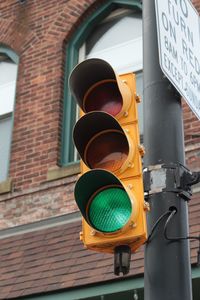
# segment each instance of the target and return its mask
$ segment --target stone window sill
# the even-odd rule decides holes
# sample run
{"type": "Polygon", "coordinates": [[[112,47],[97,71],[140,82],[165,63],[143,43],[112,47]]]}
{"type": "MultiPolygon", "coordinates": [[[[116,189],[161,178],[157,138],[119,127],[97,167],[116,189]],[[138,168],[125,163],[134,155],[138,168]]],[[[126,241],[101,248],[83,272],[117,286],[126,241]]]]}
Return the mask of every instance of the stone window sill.
{"type": "Polygon", "coordinates": [[[12,180],[13,179],[9,178],[8,179],[2,182],[0,182],[0,194],[8,193],[11,192],[12,188],[12,180]]]}
{"type": "Polygon", "coordinates": [[[51,181],[59,179],[70,176],[76,175],[80,173],[80,162],[76,162],[69,165],[65,167],[58,167],[51,169],[48,170],[47,175],[47,181],[51,181]]]}

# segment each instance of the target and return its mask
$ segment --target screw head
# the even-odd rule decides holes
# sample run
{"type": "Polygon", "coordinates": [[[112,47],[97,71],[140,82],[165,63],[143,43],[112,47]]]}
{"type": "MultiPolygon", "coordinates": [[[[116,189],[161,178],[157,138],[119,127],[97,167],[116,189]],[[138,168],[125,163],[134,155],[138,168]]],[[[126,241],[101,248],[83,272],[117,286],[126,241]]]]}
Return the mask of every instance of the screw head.
{"type": "Polygon", "coordinates": [[[82,242],[83,240],[83,232],[81,232],[79,233],[80,239],[82,242]]]}
{"type": "Polygon", "coordinates": [[[139,145],[138,147],[140,155],[143,157],[145,153],[145,149],[143,145],[139,145]]]}
{"type": "Polygon", "coordinates": [[[136,94],[135,96],[137,104],[138,103],[142,102],[141,101],[141,99],[139,95],[139,94],[136,94]]]}
{"type": "Polygon", "coordinates": [[[150,207],[149,203],[145,201],[144,204],[144,210],[146,211],[150,211],[150,207]]]}
{"type": "Polygon", "coordinates": [[[133,189],[133,184],[128,184],[127,188],[128,186],[128,189],[131,189],[129,190],[133,189]]]}

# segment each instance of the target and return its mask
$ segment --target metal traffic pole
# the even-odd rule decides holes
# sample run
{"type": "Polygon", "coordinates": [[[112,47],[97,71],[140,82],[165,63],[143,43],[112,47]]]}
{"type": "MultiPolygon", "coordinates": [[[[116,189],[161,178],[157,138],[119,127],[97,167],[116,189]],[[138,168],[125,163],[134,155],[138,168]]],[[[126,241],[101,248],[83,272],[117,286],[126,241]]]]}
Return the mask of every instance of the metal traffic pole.
{"type": "Polygon", "coordinates": [[[145,267],[144,276],[145,300],[192,300],[191,275],[191,271],[189,247],[189,243],[188,239],[166,239],[166,228],[169,236],[177,237],[188,236],[188,198],[186,193],[180,183],[181,179],[180,173],[185,161],[184,156],[183,128],[182,119],[181,99],[174,88],[161,71],[158,58],[158,46],[156,30],[156,26],[155,7],[154,0],[143,0],[143,12],[144,66],[144,144],[146,151],[144,163],[149,175],[149,186],[147,200],[150,205],[150,211],[147,219],[148,227],[148,231],[151,232],[151,237],[148,241],[145,248],[145,267]],[[172,212],[174,214],[169,223],[169,216],[172,212]]]}

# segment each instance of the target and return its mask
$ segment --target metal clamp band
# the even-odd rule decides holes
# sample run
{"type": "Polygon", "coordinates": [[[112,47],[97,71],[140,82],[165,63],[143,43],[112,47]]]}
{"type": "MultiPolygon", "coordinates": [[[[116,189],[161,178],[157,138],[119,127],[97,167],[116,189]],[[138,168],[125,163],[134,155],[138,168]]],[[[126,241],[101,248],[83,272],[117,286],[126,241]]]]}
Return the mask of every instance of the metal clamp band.
{"type": "Polygon", "coordinates": [[[152,194],[164,192],[173,192],[179,194],[179,196],[186,200],[190,200],[192,193],[191,186],[196,183],[200,182],[200,172],[191,172],[190,170],[180,163],[172,163],[168,164],[162,164],[151,166],[143,170],[144,186],[145,196],[147,197],[152,194]]]}

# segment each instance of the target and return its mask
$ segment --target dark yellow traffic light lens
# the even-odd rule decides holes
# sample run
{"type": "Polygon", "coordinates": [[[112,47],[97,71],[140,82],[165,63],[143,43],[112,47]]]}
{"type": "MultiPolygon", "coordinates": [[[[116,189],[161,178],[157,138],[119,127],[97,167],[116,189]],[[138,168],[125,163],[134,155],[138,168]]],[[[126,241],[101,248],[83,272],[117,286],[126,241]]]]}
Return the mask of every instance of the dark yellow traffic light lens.
{"type": "Polygon", "coordinates": [[[116,130],[108,130],[100,133],[93,137],[88,144],[85,151],[85,160],[91,169],[98,168],[107,170],[113,172],[115,172],[120,169],[126,160],[129,152],[129,147],[127,139],[124,133],[120,131],[116,130]]]}
{"type": "Polygon", "coordinates": [[[116,80],[105,80],[93,85],[86,94],[84,98],[84,110],[85,112],[98,111],[106,112],[112,115],[113,116],[115,116],[121,111],[123,103],[122,97],[119,91],[118,86],[116,80]]]}
{"type": "Polygon", "coordinates": [[[115,232],[121,229],[128,221],[131,215],[132,208],[130,200],[125,190],[121,188],[117,187],[111,187],[101,191],[95,195],[90,204],[88,213],[89,221],[93,228],[97,230],[102,232],[109,233],[115,232]]]}

